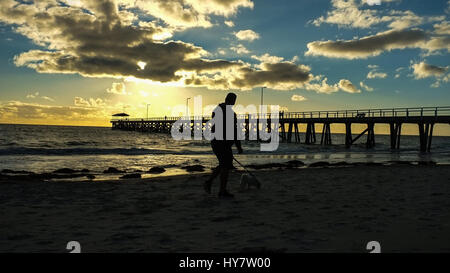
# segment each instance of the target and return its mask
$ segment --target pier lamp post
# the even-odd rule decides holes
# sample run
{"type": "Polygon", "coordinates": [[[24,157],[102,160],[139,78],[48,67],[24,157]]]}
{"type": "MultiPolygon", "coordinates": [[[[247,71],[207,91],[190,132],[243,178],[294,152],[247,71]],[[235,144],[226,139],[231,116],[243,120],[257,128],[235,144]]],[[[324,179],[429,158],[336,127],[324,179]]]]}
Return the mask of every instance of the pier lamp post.
{"type": "Polygon", "coordinates": [[[191,98],[190,97],[186,99],[186,117],[188,117],[188,103],[191,98]]]}
{"type": "Polygon", "coordinates": [[[261,111],[263,103],[263,94],[264,88],[267,88],[265,87],[261,87],[261,98],[260,111],[261,111]]]}
{"type": "Polygon", "coordinates": [[[149,114],[149,106],[152,104],[147,104],[147,121],[149,117],[148,112],[149,114]]]}

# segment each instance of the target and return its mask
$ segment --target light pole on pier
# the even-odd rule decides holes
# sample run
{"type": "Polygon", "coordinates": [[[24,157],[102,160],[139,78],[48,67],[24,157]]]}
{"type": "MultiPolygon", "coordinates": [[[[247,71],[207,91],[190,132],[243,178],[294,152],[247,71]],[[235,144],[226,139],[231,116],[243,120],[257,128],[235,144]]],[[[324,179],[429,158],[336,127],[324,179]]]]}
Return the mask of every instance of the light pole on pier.
{"type": "Polygon", "coordinates": [[[152,104],[147,104],[147,121],[149,117],[148,112],[149,114],[149,106],[152,104]]]}
{"type": "Polygon", "coordinates": [[[191,98],[189,96],[186,100],[186,117],[188,117],[189,110],[188,105],[188,103],[191,98]]]}
{"type": "Polygon", "coordinates": [[[267,88],[265,87],[261,87],[261,98],[260,111],[261,111],[263,103],[263,94],[264,88],[267,88]]]}

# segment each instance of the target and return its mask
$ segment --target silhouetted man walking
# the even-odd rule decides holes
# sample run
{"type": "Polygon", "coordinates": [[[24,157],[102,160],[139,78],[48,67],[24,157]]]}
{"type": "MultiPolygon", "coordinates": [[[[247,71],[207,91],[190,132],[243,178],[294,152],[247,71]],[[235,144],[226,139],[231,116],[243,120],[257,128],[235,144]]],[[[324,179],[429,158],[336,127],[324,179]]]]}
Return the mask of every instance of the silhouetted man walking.
{"type": "MultiPolygon", "coordinates": [[[[232,147],[235,143],[239,153],[243,153],[240,140],[237,139],[237,116],[231,108],[235,103],[237,96],[233,93],[228,93],[225,99],[225,102],[218,105],[214,110],[212,114],[213,119],[216,115],[216,112],[222,110],[222,120],[216,120],[216,124],[222,122],[223,134],[222,140],[216,136],[211,142],[212,149],[219,162],[219,166],[215,168],[210,178],[206,182],[205,180],[204,188],[207,193],[211,193],[211,186],[214,179],[220,174],[220,186],[219,197],[226,198],[230,198],[235,197],[227,191],[227,183],[229,171],[233,166],[233,158],[232,147]],[[234,129],[233,139],[227,139],[226,136],[227,136],[226,132],[227,122],[232,122],[234,129]],[[233,120],[227,120],[227,117],[233,117],[233,120]],[[227,107],[228,111],[232,111],[232,113],[227,113],[227,107]]],[[[215,133],[215,124],[212,128],[212,133],[215,133]]]]}

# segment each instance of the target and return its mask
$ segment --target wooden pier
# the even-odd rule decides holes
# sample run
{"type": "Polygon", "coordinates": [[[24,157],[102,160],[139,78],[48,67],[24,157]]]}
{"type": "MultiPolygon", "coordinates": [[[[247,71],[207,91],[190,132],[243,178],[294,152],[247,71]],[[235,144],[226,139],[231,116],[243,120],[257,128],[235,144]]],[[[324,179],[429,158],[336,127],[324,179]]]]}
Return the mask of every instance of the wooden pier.
{"type": "MultiPolygon", "coordinates": [[[[429,152],[431,148],[434,124],[450,124],[450,107],[418,107],[413,108],[368,109],[356,110],[321,111],[299,112],[280,112],[279,117],[279,127],[280,141],[310,144],[313,144],[317,142],[315,129],[317,124],[322,124],[322,132],[320,142],[321,145],[331,145],[331,124],[345,124],[345,146],[348,148],[360,138],[366,135],[366,147],[371,148],[375,146],[375,135],[374,130],[375,124],[388,124],[390,127],[390,139],[391,149],[399,149],[400,145],[402,124],[416,124],[418,128],[421,152],[429,152]],[[353,137],[352,124],[363,124],[367,127],[355,137],[353,137]],[[302,142],[299,127],[301,124],[306,124],[306,129],[305,136],[302,142]]],[[[191,125],[191,128],[199,128],[203,129],[206,123],[210,118],[208,115],[201,117],[189,117],[189,119],[181,117],[170,117],[139,119],[111,119],[112,129],[160,133],[170,133],[172,124],[179,120],[184,120],[191,125]]],[[[249,126],[249,114],[237,116],[245,121],[242,128],[248,140],[249,126]]],[[[257,122],[261,119],[267,119],[268,123],[272,125],[270,114],[260,115],[256,115],[257,122]]],[[[269,130],[274,126],[269,126],[269,130]]]]}

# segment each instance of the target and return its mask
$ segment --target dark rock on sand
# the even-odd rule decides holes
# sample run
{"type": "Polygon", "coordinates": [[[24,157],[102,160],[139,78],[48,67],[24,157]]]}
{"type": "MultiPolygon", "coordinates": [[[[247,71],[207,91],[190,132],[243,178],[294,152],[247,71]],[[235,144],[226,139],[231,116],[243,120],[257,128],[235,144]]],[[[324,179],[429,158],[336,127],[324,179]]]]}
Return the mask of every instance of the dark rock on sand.
{"type": "Polygon", "coordinates": [[[205,167],[202,165],[189,165],[191,166],[186,166],[181,168],[184,169],[188,172],[203,172],[205,167]]]}
{"type": "Polygon", "coordinates": [[[322,161],[318,161],[320,162],[315,162],[310,164],[309,167],[325,167],[330,166],[330,163],[328,162],[322,161]]]}
{"type": "Polygon", "coordinates": [[[340,161],[340,162],[329,164],[332,166],[346,166],[353,165],[349,163],[344,161],[340,161]]]}
{"type": "Polygon", "coordinates": [[[103,172],[103,173],[108,174],[112,174],[125,173],[125,171],[118,170],[118,169],[113,167],[109,167],[108,169],[103,172]]]}
{"type": "Polygon", "coordinates": [[[88,169],[83,169],[82,168],[81,173],[88,173],[91,171],[88,169]]]}
{"type": "Polygon", "coordinates": [[[368,162],[364,165],[369,166],[383,166],[383,164],[378,162],[368,162]]]}
{"type": "Polygon", "coordinates": [[[56,170],[52,173],[61,174],[71,174],[76,173],[79,171],[68,168],[62,168],[57,170],[56,170]]]}
{"type": "Polygon", "coordinates": [[[85,176],[87,177],[85,178],[89,178],[87,179],[92,180],[96,178],[94,175],[90,174],[89,174],[85,176]]]}
{"type": "Polygon", "coordinates": [[[139,179],[141,178],[141,174],[139,173],[136,173],[132,174],[127,174],[120,177],[122,179],[139,179]]]}
{"type": "Polygon", "coordinates": [[[408,161],[390,161],[391,164],[404,165],[413,165],[412,162],[408,161]]]}
{"type": "Polygon", "coordinates": [[[162,173],[166,171],[163,167],[152,167],[148,172],[148,173],[157,174],[162,173]]]}
{"type": "Polygon", "coordinates": [[[258,169],[262,169],[279,168],[286,167],[287,165],[280,163],[268,163],[266,164],[257,164],[247,165],[247,167],[258,170],[258,169]]]}
{"type": "Polygon", "coordinates": [[[418,165],[431,166],[435,166],[437,165],[436,162],[432,161],[418,161],[418,165]]]}
{"type": "Polygon", "coordinates": [[[287,167],[300,167],[305,165],[305,163],[301,161],[297,160],[291,160],[285,163],[289,166],[287,167]]]}
{"type": "Polygon", "coordinates": [[[0,172],[7,174],[24,174],[26,175],[33,174],[33,172],[23,171],[16,171],[8,169],[4,169],[0,172]]]}
{"type": "Polygon", "coordinates": [[[246,167],[258,170],[263,169],[267,169],[278,168],[282,169],[283,168],[291,168],[304,166],[305,164],[304,162],[297,160],[292,160],[285,163],[273,163],[259,164],[255,164],[247,165],[246,167]]]}
{"type": "Polygon", "coordinates": [[[52,179],[68,179],[81,177],[85,176],[84,174],[70,173],[44,173],[40,174],[29,175],[28,178],[39,179],[47,180],[52,179]]]}

